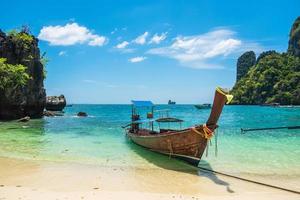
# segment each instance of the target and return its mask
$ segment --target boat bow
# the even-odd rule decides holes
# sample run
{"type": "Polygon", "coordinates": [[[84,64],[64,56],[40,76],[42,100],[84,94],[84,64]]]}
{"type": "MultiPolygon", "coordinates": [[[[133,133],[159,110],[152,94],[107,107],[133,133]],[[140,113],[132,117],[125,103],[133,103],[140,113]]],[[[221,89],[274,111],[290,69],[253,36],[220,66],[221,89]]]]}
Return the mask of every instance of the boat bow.
{"type": "Polygon", "coordinates": [[[217,128],[217,123],[222,112],[223,108],[226,103],[228,104],[232,100],[233,96],[229,94],[229,92],[224,89],[217,87],[215,93],[213,104],[210,115],[206,123],[206,127],[213,131],[217,128]]]}

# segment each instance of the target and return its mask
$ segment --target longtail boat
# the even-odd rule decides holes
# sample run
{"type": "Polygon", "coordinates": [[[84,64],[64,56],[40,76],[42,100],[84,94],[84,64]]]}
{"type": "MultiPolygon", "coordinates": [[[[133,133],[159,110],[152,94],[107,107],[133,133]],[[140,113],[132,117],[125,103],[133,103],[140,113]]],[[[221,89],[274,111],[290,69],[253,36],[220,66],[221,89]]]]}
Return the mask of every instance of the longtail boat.
{"type": "Polygon", "coordinates": [[[200,160],[209,140],[213,135],[215,130],[218,126],[217,123],[223,109],[223,106],[232,99],[232,95],[229,95],[228,92],[223,89],[218,87],[215,92],[214,100],[210,115],[205,124],[196,125],[196,126],[185,129],[181,129],[177,130],[168,128],[166,129],[160,128],[157,130],[154,129],[154,122],[159,124],[164,123],[171,123],[173,122],[180,123],[180,128],[183,120],[167,116],[154,119],[154,104],[150,101],[132,101],[132,106],[131,123],[126,126],[126,134],[133,142],[150,150],[171,156],[172,157],[179,158],[192,163],[192,164],[197,165],[200,160]],[[147,113],[146,119],[142,120],[136,109],[140,107],[151,107],[151,112],[147,113]],[[147,124],[149,128],[143,128],[141,124],[147,124]]]}

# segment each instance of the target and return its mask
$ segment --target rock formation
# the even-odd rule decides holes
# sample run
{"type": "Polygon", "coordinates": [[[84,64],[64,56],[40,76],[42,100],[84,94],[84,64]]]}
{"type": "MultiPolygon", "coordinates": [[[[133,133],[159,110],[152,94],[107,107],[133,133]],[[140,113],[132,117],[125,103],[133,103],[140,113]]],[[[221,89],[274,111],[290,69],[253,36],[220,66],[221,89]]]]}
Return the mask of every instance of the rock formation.
{"type": "Polygon", "coordinates": [[[46,101],[46,110],[53,111],[61,111],[65,108],[66,104],[66,100],[64,96],[65,95],[61,95],[59,96],[47,96],[46,101]]]}
{"type": "MultiPolygon", "coordinates": [[[[46,95],[43,83],[44,79],[44,67],[41,62],[40,51],[38,47],[38,39],[33,36],[25,29],[20,32],[13,32],[9,34],[6,34],[0,30],[0,58],[6,58],[6,62],[9,64],[16,65],[20,64],[26,67],[26,72],[30,78],[23,86],[17,86],[0,88],[0,120],[5,120],[16,119],[28,116],[32,118],[37,118],[42,117],[46,98],[46,95]]],[[[5,75],[0,74],[0,79],[3,79],[5,75]]]]}
{"type": "Polygon", "coordinates": [[[288,47],[288,53],[292,54],[292,55],[300,57],[300,15],[295,21],[291,29],[290,34],[289,42],[288,47]]]}
{"type": "Polygon", "coordinates": [[[251,66],[255,65],[256,61],[256,56],[254,52],[253,51],[250,51],[246,52],[239,57],[237,63],[237,75],[236,82],[238,82],[248,71],[251,66]]]}
{"type": "Polygon", "coordinates": [[[287,53],[278,53],[273,50],[264,52],[259,55],[255,64],[252,66],[254,58],[253,53],[252,53],[247,56],[247,52],[240,57],[238,63],[238,68],[237,81],[231,91],[234,97],[232,104],[250,104],[293,105],[300,105],[300,17],[298,17],[292,27],[290,33],[289,47],[287,53]],[[242,64],[242,71],[239,67],[239,64],[242,64]]]}
{"type": "Polygon", "coordinates": [[[87,117],[88,116],[87,113],[83,112],[78,112],[77,115],[79,117],[87,117]]]}

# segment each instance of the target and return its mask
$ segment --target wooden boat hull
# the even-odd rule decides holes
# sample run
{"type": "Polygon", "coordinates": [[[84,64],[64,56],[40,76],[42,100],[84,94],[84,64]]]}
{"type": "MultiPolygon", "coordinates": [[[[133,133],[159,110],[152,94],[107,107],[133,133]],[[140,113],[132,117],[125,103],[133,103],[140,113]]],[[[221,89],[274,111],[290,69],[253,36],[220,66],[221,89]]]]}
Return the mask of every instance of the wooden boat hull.
{"type": "Polygon", "coordinates": [[[175,131],[167,133],[162,134],[158,133],[154,134],[144,135],[127,132],[128,137],[135,143],[148,149],[157,152],[182,159],[191,162],[195,162],[195,160],[199,162],[205,149],[207,144],[207,140],[206,138],[190,129],[179,131],[175,131]]]}

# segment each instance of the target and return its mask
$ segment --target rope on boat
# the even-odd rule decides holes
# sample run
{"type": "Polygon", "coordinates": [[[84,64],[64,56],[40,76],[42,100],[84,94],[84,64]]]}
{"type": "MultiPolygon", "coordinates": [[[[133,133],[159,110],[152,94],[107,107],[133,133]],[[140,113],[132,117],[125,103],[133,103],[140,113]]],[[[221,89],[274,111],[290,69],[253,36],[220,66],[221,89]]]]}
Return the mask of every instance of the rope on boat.
{"type": "Polygon", "coordinates": [[[259,128],[255,128],[245,129],[241,128],[241,132],[243,133],[251,131],[265,130],[269,130],[284,129],[300,129],[300,126],[286,126],[282,127],[275,127],[259,128]]]}
{"type": "Polygon", "coordinates": [[[215,156],[217,156],[217,149],[218,151],[217,142],[217,130],[216,133],[210,129],[208,128],[206,124],[204,124],[202,125],[203,129],[202,129],[204,133],[201,132],[196,129],[196,127],[192,127],[191,130],[205,138],[206,138],[208,143],[206,147],[206,157],[208,157],[208,152],[209,146],[212,146],[212,142],[211,139],[215,134],[215,156]]]}
{"type": "Polygon", "coordinates": [[[203,129],[202,129],[204,133],[201,132],[196,129],[196,127],[189,128],[191,129],[191,130],[205,138],[209,140],[214,134],[214,132],[210,129],[208,128],[206,124],[204,124],[202,125],[203,129]]]}
{"type": "Polygon", "coordinates": [[[203,124],[203,129],[205,137],[205,138],[209,140],[213,135],[214,133],[212,130],[208,128],[206,124],[203,124]]]}
{"type": "Polygon", "coordinates": [[[249,179],[244,178],[232,175],[221,172],[220,172],[213,170],[202,167],[198,167],[200,166],[196,167],[200,169],[200,170],[204,170],[204,171],[213,173],[229,177],[237,179],[244,181],[249,182],[256,184],[265,186],[276,189],[289,192],[297,194],[300,194],[300,191],[293,190],[286,188],[281,187],[269,184],[256,181],[249,179]]]}
{"type": "Polygon", "coordinates": [[[202,132],[198,131],[195,127],[192,127],[191,130],[200,135],[203,137],[205,137],[205,136],[202,132]]]}

